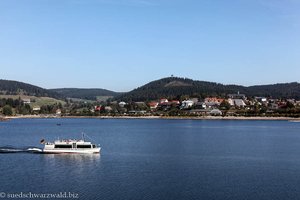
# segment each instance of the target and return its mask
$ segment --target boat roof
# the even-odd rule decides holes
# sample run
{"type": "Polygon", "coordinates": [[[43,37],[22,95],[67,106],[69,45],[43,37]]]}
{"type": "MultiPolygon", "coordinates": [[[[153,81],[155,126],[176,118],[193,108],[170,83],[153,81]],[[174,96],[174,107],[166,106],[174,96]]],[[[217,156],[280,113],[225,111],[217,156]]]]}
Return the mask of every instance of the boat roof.
{"type": "Polygon", "coordinates": [[[83,139],[78,140],[74,139],[59,139],[61,140],[56,140],[55,139],[54,144],[68,144],[72,143],[83,144],[91,144],[91,142],[82,140],[83,139]]]}

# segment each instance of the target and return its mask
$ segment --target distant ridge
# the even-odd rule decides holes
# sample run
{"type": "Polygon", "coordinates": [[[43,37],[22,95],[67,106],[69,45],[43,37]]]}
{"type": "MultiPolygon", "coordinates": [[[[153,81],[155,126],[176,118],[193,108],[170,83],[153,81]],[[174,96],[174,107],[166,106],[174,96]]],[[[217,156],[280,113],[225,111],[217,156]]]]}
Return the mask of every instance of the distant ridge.
{"type": "Polygon", "coordinates": [[[31,96],[44,97],[61,98],[61,96],[57,93],[40,87],[26,83],[10,80],[6,80],[0,79],[0,94],[5,95],[26,95],[31,96]]]}
{"type": "Polygon", "coordinates": [[[140,87],[129,92],[121,93],[116,92],[104,89],[98,89],[96,88],[92,89],[70,88],[46,89],[26,83],[16,81],[0,79],[0,95],[24,95],[42,97],[50,97],[58,99],[69,98],[74,98],[92,100],[96,100],[100,97],[113,98],[113,100],[122,101],[146,101],[160,99],[160,98],[177,99],[183,98],[186,96],[204,98],[208,96],[216,96],[225,97],[227,94],[240,92],[249,97],[260,96],[275,98],[293,98],[299,100],[300,98],[300,84],[296,82],[288,83],[282,83],[266,85],[259,85],[246,87],[239,85],[226,85],[213,82],[193,80],[192,79],[176,77],[168,77],[150,82],[140,87]]]}
{"type": "Polygon", "coordinates": [[[56,89],[48,89],[51,91],[59,94],[60,95],[65,97],[66,98],[74,98],[90,100],[97,100],[97,97],[102,96],[111,97],[115,97],[121,94],[122,93],[119,93],[104,89],[90,88],[92,89],[73,88],[58,88],[56,89]]]}
{"type": "Polygon", "coordinates": [[[194,80],[186,78],[174,77],[168,77],[157,80],[151,82],[131,91],[118,96],[115,100],[132,101],[147,101],[162,98],[174,99],[178,99],[185,95],[193,97],[197,97],[218,96],[226,96],[227,94],[239,92],[251,97],[254,96],[263,96],[275,98],[291,98],[300,99],[300,84],[296,82],[290,83],[284,83],[268,85],[260,85],[247,87],[239,85],[226,85],[218,83],[212,82],[194,80]]]}
{"type": "Polygon", "coordinates": [[[104,89],[89,89],[69,88],[49,89],[45,89],[37,86],[26,83],[21,82],[12,80],[6,80],[0,79],[0,94],[3,95],[24,95],[40,97],[50,97],[58,99],[70,98],[74,98],[90,100],[97,100],[97,97],[100,96],[110,97],[111,98],[119,95],[122,93],[119,93],[104,89]]]}

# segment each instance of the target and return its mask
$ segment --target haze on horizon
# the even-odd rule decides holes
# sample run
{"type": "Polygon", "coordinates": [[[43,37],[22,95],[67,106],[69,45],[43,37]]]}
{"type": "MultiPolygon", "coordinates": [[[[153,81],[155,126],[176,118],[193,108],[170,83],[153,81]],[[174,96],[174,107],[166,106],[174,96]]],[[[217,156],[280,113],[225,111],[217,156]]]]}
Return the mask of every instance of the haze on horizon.
{"type": "Polygon", "coordinates": [[[115,91],[126,92],[152,81],[171,75],[226,84],[252,85],[282,83],[299,81],[300,65],[300,1],[294,0],[231,0],[227,1],[219,0],[212,1],[196,0],[41,0],[0,0],[0,66],[1,72],[0,79],[16,80],[48,88],[72,87],[77,88],[102,88],[115,91]]]}

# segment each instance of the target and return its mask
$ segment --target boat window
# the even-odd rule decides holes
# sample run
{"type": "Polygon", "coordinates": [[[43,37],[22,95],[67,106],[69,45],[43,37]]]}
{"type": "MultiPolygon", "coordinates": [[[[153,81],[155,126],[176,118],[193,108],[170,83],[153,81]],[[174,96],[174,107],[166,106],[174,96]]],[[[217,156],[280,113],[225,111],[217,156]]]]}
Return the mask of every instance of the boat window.
{"type": "Polygon", "coordinates": [[[91,148],[91,145],[77,145],[77,148],[91,148]]]}
{"type": "Polygon", "coordinates": [[[72,148],[72,145],[55,145],[54,149],[55,148],[72,148]]]}
{"type": "Polygon", "coordinates": [[[93,148],[96,148],[96,145],[93,145],[93,148]]]}

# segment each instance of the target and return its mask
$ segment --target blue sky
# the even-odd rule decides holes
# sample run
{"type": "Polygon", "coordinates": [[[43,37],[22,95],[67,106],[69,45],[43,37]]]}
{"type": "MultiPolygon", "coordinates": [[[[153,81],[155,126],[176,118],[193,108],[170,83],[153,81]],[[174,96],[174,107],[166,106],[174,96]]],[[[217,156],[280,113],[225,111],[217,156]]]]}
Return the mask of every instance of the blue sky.
{"type": "Polygon", "coordinates": [[[89,88],[102,88],[118,91],[128,91],[154,80],[172,75],[200,80],[211,81],[227,84],[231,83],[245,85],[269,84],[271,83],[300,81],[300,0],[294,0],[114,0],[0,0],[0,78],[21,81],[47,88],[72,87],[89,88]]]}

